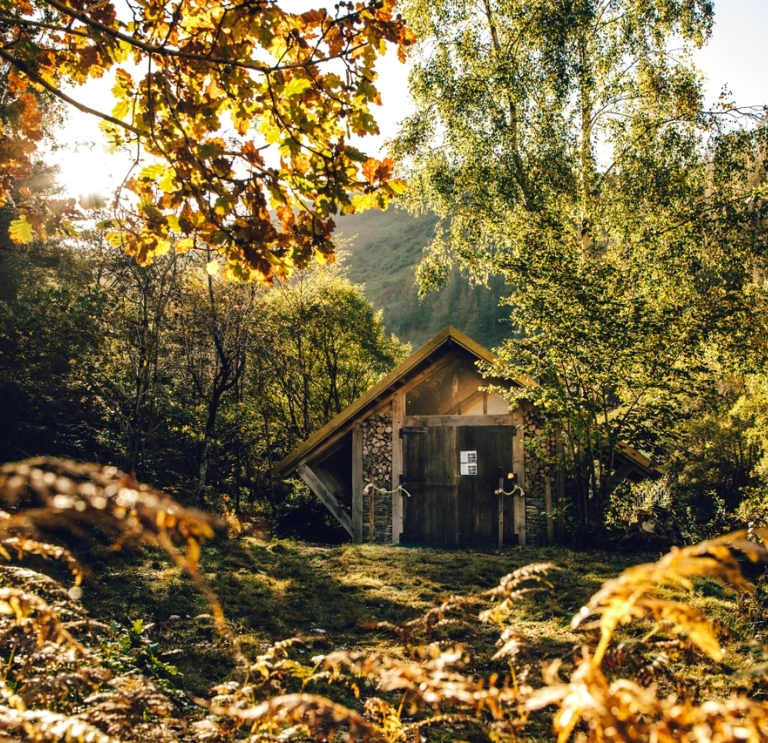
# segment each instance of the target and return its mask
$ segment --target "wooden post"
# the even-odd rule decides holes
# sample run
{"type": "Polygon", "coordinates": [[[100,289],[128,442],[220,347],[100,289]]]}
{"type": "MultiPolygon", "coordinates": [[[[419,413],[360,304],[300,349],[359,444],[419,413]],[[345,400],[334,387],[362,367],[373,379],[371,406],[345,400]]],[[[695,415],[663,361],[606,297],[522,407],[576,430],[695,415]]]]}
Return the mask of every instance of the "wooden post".
{"type": "Polygon", "coordinates": [[[547,531],[547,542],[548,546],[552,546],[554,543],[554,521],[552,513],[552,494],[551,479],[550,475],[545,475],[545,507],[547,531]]]}
{"type": "MultiPolygon", "coordinates": [[[[522,410],[519,406],[513,413],[513,422],[516,427],[516,432],[513,438],[513,470],[517,484],[525,491],[529,485],[526,481],[525,474],[525,455],[524,450],[525,430],[522,410]]],[[[515,495],[513,504],[514,524],[514,530],[518,537],[519,546],[526,546],[526,531],[525,504],[526,496],[515,495]]]]}
{"type": "Polygon", "coordinates": [[[362,430],[359,424],[352,429],[352,516],[353,538],[356,543],[363,543],[363,490],[364,486],[363,477],[363,453],[362,430]]]}
{"type": "Polygon", "coordinates": [[[403,500],[405,496],[398,489],[401,483],[402,469],[402,441],[400,434],[405,408],[405,392],[397,391],[392,400],[392,459],[391,488],[394,492],[392,494],[392,544],[399,544],[403,528],[404,507],[403,500]]]}
{"type": "Polygon", "coordinates": [[[451,469],[453,477],[453,485],[452,489],[454,504],[454,544],[458,546],[461,542],[460,500],[461,492],[461,481],[459,455],[458,434],[458,427],[452,427],[450,437],[450,449],[453,454],[453,463],[451,469]]]}
{"type": "Polygon", "coordinates": [[[502,549],[503,545],[504,527],[504,485],[505,479],[503,475],[499,477],[498,510],[498,548],[502,549]]]}
{"type": "Polygon", "coordinates": [[[556,431],[556,450],[558,465],[556,480],[557,493],[556,498],[557,510],[558,514],[556,528],[557,538],[558,544],[564,544],[566,535],[564,514],[565,504],[565,482],[564,459],[562,436],[562,431],[558,428],[556,431]]]}
{"type": "Polygon", "coordinates": [[[375,542],[375,492],[372,486],[368,492],[369,504],[369,542],[375,542]]]}

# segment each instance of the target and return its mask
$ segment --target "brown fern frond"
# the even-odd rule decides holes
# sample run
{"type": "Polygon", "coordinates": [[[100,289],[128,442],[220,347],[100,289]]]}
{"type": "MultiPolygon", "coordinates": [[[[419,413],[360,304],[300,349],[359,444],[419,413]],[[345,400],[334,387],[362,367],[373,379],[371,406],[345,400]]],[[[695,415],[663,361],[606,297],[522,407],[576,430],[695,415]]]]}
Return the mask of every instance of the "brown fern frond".
{"type": "Polygon", "coordinates": [[[487,595],[496,596],[511,596],[516,592],[519,586],[531,581],[543,584],[552,589],[552,584],[544,578],[551,572],[560,570],[559,567],[552,563],[533,563],[522,567],[508,574],[501,579],[498,586],[487,592],[487,595]]]}
{"type": "Polygon", "coordinates": [[[392,631],[400,637],[401,642],[408,643],[414,638],[418,630],[423,630],[423,635],[426,640],[432,639],[436,629],[449,625],[468,626],[467,618],[469,615],[468,610],[474,602],[471,597],[452,595],[420,616],[401,625],[397,625],[387,622],[381,622],[374,624],[372,628],[392,631]],[[459,616],[449,616],[455,612],[459,616]]]}
{"type": "Polygon", "coordinates": [[[440,714],[420,721],[404,725],[399,737],[408,740],[410,735],[417,734],[423,729],[428,727],[445,726],[450,726],[451,734],[456,736],[457,728],[466,727],[477,727],[483,730],[486,726],[483,720],[468,715],[454,714],[440,714]]]}
{"type": "Polygon", "coordinates": [[[486,595],[500,599],[494,606],[480,613],[479,618],[481,622],[494,624],[501,626],[513,607],[525,597],[546,590],[552,589],[553,585],[544,577],[553,571],[560,570],[557,566],[551,563],[534,563],[518,569],[504,576],[497,587],[488,591],[486,595]]]}
{"type": "Polygon", "coordinates": [[[734,696],[725,701],[708,701],[698,706],[686,698],[659,697],[654,686],[645,688],[632,679],[624,678],[609,682],[585,650],[583,659],[572,675],[569,683],[546,686],[532,693],[525,703],[527,711],[536,711],[551,705],[558,706],[553,723],[558,743],[565,743],[582,722],[588,732],[579,739],[593,743],[612,741],[616,743],[654,741],[659,743],[760,743],[768,739],[768,712],[764,703],[741,696],[734,696]]]}
{"type": "Polygon", "coordinates": [[[498,685],[496,677],[489,679],[479,679],[461,672],[470,659],[465,649],[459,645],[443,649],[437,643],[417,648],[411,661],[374,654],[354,653],[339,651],[327,655],[321,664],[324,669],[346,669],[347,675],[367,679],[378,691],[403,693],[407,694],[409,709],[414,713],[418,708],[429,707],[438,710],[445,704],[465,710],[471,710],[478,713],[485,708],[498,713],[499,705],[513,703],[517,700],[516,692],[505,684],[498,685]]]}
{"type": "MultiPolygon", "coordinates": [[[[306,734],[317,740],[331,739],[335,735],[339,735],[345,740],[362,740],[385,743],[386,739],[378,727],[358,713],[342,705],[331,701],[321,696],[308,694],[291,694],[272,698],[250,709],[239,709],[236,713],[238,718],[252,725],[252,733],[256,735],[277,734],[281,728],[290,725],[299,725],[306,734]]],[[[231,714],[233,710],[226,708],[219,710],[214,709],[214,714],[231,714]]]]}
{"type": "Polygon", "coordinates": [[[38,458],[4,465],[0,469],[0,501],[12,512],[22,515],[37,527],[60,527],[70,524],[113,527],[123,540],[130,538],[157,544],[162,534],[189,543],[213,537],[216,531],[226,528],[220,520],[193,509],[184,508],[163,493],[137,481],[113,467],[106,467],[63,460],[38,458]]]}
{"type": "Polygon", "coordinates": [[[53,743],[120,743],[120,741],[110,736],[76,716],[69,716],[45,710],[19,710],[0,706],[0,730],[6,735],[14,736],[10,740],[26,740],[42,743],[47,740],[53,743]]]}
{"type": "Polygon", "coordinates": [[[33,630],[36,635],[39,644],[49,641],[59,642],[65,640],[77,648],[81,647],[62,626],[54,609],[39,597],[34,594],[26,592],[18,588],[0,587],[0,615],[6,615],[15,620],[16,626],[33,630]]]}
{"type": "Polygon", "coordinates": [[[102,689],[92,694],[83,701],[88,707],[81,715],[84,720],[116,738],[126,737],[126,731],[130,730],[130,738],[134,740],[163,741],[171,742],[179,740],[176,732],[164,723],[173,719],[173,728],[183,727],[183,721],[178,719],[177,708],[166,695],[151,680],[140,674],[133,673],[116,677],[108,682],[102,689]]]}
{"type": "Polygon", "coordinates": [[[722,660],[723,652],[714,627],[702,613],[684,602],[671,601],[662,595],[665,589],[692,591],[697,578],[711,579],[728,588],[738,587],[751,592],[753,586],[744,577],[734,550],[744,554],[751,562],[768,561],[768,550],[748,539],[745,531],[707,541],[694,546],[674,549],[657,561],[628,568],[617,578],[606,582],[573,619],[572,627],[576,627],[591,615],[598,615],[601,639],[594,656],[594,663],[599,665],[618,626],[643,617],[650,617],[670,628],[677,635],[685,636],[703,652],[715,660],[722,660]]]}
{"type": "Polygon", "coordinates": [[[8,560],[12,560],[12,553],[16,553],[16,557],[20,562],[26,555],[34,555],[62,562],[67,565],[74,578],[75,586],[80,586],[83,576],[83,571],[78,561],[70,551],[60,546],[47,543],[25,537],[11,537],[0,541],[0,555],[8,560]]]}

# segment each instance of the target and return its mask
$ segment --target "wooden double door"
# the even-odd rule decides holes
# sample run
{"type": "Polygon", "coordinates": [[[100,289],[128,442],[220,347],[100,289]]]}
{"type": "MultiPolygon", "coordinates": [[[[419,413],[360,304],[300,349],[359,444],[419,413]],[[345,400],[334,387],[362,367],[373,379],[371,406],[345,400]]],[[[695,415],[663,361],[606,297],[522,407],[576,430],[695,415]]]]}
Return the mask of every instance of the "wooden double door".
{"type": "MultiPolygon", "coordinates": [[[[503,520],[504,544],[513,544],[517,539],[516,532],[520,525],[515,523],[515,496],[502,497],[503,519],[499,519],[499,478],[514,470],[515,426],[456,426],[413,426],[402,430],[402,468],[401,485],[410,494],[403,497],[403,529],[400,542],[406,544],[459,545],[498,545],[499,525],[503,520]],[[464,459],[476,459],[467,463],[462,475],[462,452],[466,453],[464,459]]],[[[516,517],[520,519],[520,508],[516,517]]]]}

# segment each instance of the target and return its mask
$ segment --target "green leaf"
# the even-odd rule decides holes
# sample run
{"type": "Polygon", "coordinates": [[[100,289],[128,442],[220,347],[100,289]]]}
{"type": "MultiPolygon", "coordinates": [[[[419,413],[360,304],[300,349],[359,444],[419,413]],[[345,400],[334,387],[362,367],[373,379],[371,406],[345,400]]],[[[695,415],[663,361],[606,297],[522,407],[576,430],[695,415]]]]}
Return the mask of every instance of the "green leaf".
{"type": "Polygon", "coordinates": [[[402,195],[407,189],[407,184],[403,180],[399,179],[394,179],[387,182],[387,185],[392,192],[396,195],[402,195]]]}
{"type": "Polygon", "coordinates": [[[344,150],[345,153],[351,160],[359,162],[366,162],[370,157],[358,149],[350,146],[346,146],[344,150]]]}
{"type": "Polygon", "coordinates": [[[219,143],[209,142],[200,145],[197,149],[198,156],[202,159],[208,159],[216,157],[222,154],[224,150],[219,143]]]}
{"type": "Polygon", "coordinates": [[[106,239],[108,243],[114,247],[123,247],[123,238],[120,232],[110,232],[106,234],[106,239]]]}
{"type": "Polygon", "coordinates": [[[173,168],[168,168],[162,177],[158,181],[158,186],[164,193],[171,193],[175,191],[177,187],[177,183],[175,177],[175,172],[173,168]]]}
{"type": "Polygon", "coordinates": [[[150,204],[143,204],[140,209],[149,217],[153,219],[161,219],[163,216],[161,211],[154,206],[150,204]]]}
{"type": "Polygon", "coordinates": [[[154,163],[143,168],[139,176],[139,180],[146,180],[155,181],[167,174],[168,170],[166,165],[159,163],[154,163]]]}

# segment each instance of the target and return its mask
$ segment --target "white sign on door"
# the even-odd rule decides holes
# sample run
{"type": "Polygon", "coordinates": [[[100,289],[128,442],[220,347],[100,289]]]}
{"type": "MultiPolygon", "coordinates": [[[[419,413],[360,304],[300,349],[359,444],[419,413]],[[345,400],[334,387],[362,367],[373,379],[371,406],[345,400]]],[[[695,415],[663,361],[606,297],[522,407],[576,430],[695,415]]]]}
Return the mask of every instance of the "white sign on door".
{"type": "Polygon", "coordinates": [[[477,451],[460,451],[460,463],[477,463],[477,451]]]}
{"type": "Polygon", "coordinates": [[[461,475],[477,475],[477,464],[475,463],[462,462],[460,465],[460,469],[461,475]]]}

